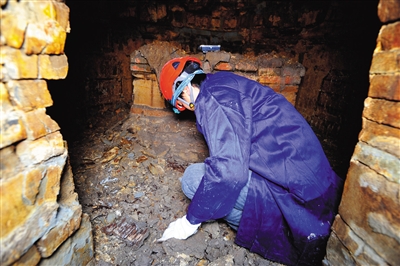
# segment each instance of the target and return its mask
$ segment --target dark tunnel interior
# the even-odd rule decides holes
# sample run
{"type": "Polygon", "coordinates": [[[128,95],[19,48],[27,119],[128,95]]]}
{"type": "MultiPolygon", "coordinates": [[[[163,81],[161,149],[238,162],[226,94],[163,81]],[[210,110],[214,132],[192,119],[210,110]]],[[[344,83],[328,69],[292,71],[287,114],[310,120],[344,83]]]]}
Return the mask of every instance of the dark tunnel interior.
{"type": "Polygon", "coordinates": [[[160,4],[155,1],[67,1],[70,11],[71,32],[67,36],[65,50],[69,63],[68,75],[65,80],[54,80],[47,82],[54,103],[46,112],[60,125],[62,134],[67,141],[79,140],[84,132],[93,130],[97,122],[106,119],[120,109],[127,113],[132,103],[132,85],[124,86],[131,91],[115,90],[116,94],[107,101],[100,100],[104,87],[97,85],[107,81],[110,87],[123,83],[132,83],[129,67],[130,54],[141,46],[156,40],[166,41],[181,45],[188,53],[198,53],[196,47],[201,44],[212,44],[218,42],[224,51],[232,53],[243,53],[256,55],[274,52],[297,60],[306,67],[306,74],[300,86],[295,106],[311,125],[319,138],[335,170],[344,178],[361,128],[361,119],[364,100],[367,96],[369,85],[368,74],[380,24],[377,15],[378,1],[193,1],[186,0],[165,2],[166,10],[158,9],[160,4]],[[215,29],[214,25],[195,23],[203,18],[214,16],[235,26],[215,29]],[[324,76],[318,87],[312,87],[316,84],[306,75],[324,76]],[[95,73],[94,69],[103,69],[108,76],[101,73],[95,73]],[[153,17],[161,12],[163,16],[153,17]],[[203,28],[195,28],[199,24],[203,28]],[[233,36],[230,40],[225,36],[233,36]],[[221,14],[214,14],[219,10],[221,14]]]}

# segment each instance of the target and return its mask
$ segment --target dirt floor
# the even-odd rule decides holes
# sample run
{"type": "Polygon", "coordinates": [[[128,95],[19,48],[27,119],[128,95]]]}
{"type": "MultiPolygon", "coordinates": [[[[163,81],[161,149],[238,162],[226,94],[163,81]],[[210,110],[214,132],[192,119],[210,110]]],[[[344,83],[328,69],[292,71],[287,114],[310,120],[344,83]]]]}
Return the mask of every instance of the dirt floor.
{"type": "Polygon", "coordinates": [[[170,239],[162,243],[157,242],[169,223],[185,214],[189,201],[181,191],[179,179],[189,164],[202,161],[207,157],[208,151],[202,135],[197,131],[193,114],[178,116],[167,110],[159,116],[148,116],[132,113],[121,108],[103,117],[90,121],[89,127],[78,140],[68,142],[71,164],[73,169],[76,187],[84,212],[88,213],[92,222],[95,253],[94,265],[207,265],[211,266],[224,265],[282,265],[269,261],[234,244],[235,232],[222,221],[203,223],[198,233],[185,240],[170,239]]]}

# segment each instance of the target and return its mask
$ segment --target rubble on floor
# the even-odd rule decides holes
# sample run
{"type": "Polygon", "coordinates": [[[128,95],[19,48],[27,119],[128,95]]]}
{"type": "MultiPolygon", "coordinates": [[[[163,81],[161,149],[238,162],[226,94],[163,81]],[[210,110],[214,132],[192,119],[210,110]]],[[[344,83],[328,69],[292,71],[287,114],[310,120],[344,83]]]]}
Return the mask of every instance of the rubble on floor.
{"type": "Polygon", "coordinates": [[[171,112],[159,117],[152,117],[128,112],[124,115],[112,116],[92,125],[90,131],[86,131],[80,139],[69,144],[69,152],[79,199],[85,213],[89,214],[93,229],[95,253],[94,265],[207,265],[211,266],[226,265],[281,265],[269,261],[234,244],[235,232],[223,221],[203,223],[198,232],[186,240],[171,239],[161,243],[156,241],[171,222],[185,214],[189,201],[182,192],[179,179],[187,166],[192,163],[201,162],[208,156],[207,147],[202,136],[196,129],[194,117],[190,115],[176,116],[171,112]]]}

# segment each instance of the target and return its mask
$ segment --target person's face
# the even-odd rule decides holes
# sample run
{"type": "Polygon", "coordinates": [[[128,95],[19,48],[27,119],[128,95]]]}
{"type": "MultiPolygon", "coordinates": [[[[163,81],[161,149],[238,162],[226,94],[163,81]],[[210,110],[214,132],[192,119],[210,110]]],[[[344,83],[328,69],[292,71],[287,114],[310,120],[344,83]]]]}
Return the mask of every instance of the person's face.
{"type": "MultiPolygon", "coordinates": [[[[193,91],[190,90],[189,86],[186,86],[183,91],[181,96],[185,101],[189,103],[191,102],[190,93],[193,93],[193,105],[196,100],[199,93],[199,89],[193,86],[193,91]]],[[[178,100],[177,101],[178,105],[185,107],[187,110],[194,111],[195,107],[191,107],[185,103],[178,100]]]]}

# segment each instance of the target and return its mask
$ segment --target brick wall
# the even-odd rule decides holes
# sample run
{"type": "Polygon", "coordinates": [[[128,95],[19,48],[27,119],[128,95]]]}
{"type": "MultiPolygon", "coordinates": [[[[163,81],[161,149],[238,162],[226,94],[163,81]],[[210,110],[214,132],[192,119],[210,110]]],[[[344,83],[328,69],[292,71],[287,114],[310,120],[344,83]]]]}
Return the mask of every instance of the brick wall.
{"type": "MultiPolygon", "coordinates": [[[[246,56],[239,54],[233,54],[223,51],[214,51],[216,52],[199,53],[189,55],[199,59],[202,63],[203,70],[207,73],[214,73],[220,71],[228,71],[249,78],[269,87],[286,97],[288,101],[294,105],[301,80],[305,73],[305,68],[299,63],[295,61],[276,54],[267,54],[259,56],[246,56]]],[[[185,51],[166,42],[155,42],[139,48],[131,54],[131,70],[134,78],[133,83],[133,99],[132,112],[137,112],[144,106],[152,108],[170,108],[170,104],[166,104],[160,92],[158,81],[161,68],[171,57],[172,50],[175,56],[185,56],[185,51]]],[[[150,110],[145,111],[150,113],[150,110]]]]}
{"type": "Polygon", "coordinates": [[[400,261],[400,131],[400,66],[399,62],[400,54],[400,2],[381,0],[378,7],[378,13],[383,25],[377,38],[377,44],[370,69],[370,84],[368,96],[365,100],[362,118],[363,123],[358,142],[351,159],[339,212],[333,225],[333,232],[328,243],[326,265],[397,265],[400,261]]]}
{"type": "Polygon", "coordinates": [[[152,1],[102,1],[95,6],[89,1],[72,1],[68,3],[71,9],[71,23],[76,25],[70,35],[66,46],[70,67],[68,78],[55,86],[49,85],[55,104],[49,111],[65,132],[74,135],[94,124],[93,118],[115,112],[121,106],[130,106],[133,102],[132,76],[129,67],[131,53],[148,44],[158,41],[167,42],[184,50],[188,54],[195,54],[201,52],[196,48],[201,44],[221,44],[221,50],[234,55],[238,54],[255,57],[267,54],[288,58],[304,66],[306,73],[298,87],[295,106],[310,124],[320,140],[334,169],[341,177],[345,177],[361,125],[360,117],[363,109],[363,103],[368,91],[368,70],[380,25],[376,12],[378,0],[366,1],[361,5],[356,1],[268,1],[260,2],[248,0],[206,1],[173,0],[168,2],[152,1]],[[67,120],[63,114],[67,108],[70,115],[79,117],[73,121],[67,120]]]}
{"type": "Polygon", "coordinates": [[[0,101],[1,105],[0,116],[0,237],[0,265],[62,265],[73,264],[86,265],[93,256],[91,226],[88,215],[82,213],[82,209],[75,192],[72,173],[68,160],[68,148],[60,132],[60,126],[46,112],[46,108],[51,106],[53,102],[47,86],[47,80],[65,79],[68,71],[68,62],[64,50],[66,35],[70,31],[69,20],[69,9],[64,3],[57,1],[1,1],[0,70],[0,101]]]}

